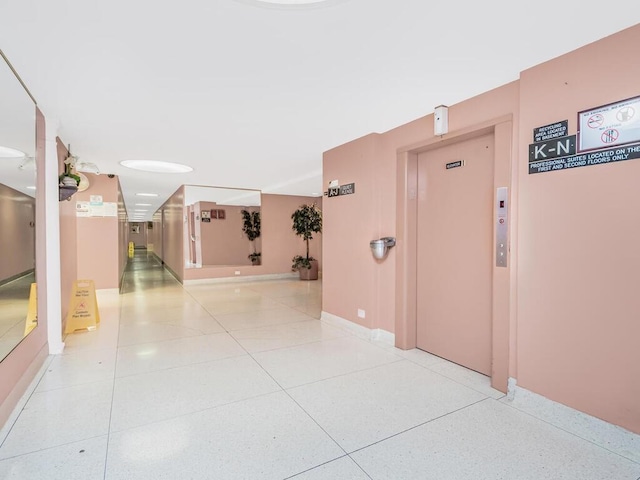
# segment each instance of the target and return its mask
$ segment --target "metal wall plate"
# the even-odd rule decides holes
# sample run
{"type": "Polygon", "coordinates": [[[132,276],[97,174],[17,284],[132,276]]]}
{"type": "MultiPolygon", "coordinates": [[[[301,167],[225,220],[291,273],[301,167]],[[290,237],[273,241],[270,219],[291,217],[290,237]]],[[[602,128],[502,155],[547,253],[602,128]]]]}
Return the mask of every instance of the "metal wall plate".
{"type": "Polygon", "coordinates": [[[497,187],[496,202],[496,267],[507,267],[508,249],[508,187],[497,187]]]}

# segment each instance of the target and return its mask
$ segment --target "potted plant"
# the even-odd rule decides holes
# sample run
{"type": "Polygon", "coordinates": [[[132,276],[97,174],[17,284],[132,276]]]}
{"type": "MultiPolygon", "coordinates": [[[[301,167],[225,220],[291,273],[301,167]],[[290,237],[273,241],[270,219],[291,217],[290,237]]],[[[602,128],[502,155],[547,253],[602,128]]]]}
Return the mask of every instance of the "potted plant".
{"type": "Polygon", "coordinates": [[[80,176],[75,173],[75,169],[76,157],[69,154],[64,161],[64,171],[59,177],[59,186],[65,186],[78,187],[81,180],[80,176]]]}
{"type": "Polygon", "coordinates": [[[241,213],[243,217],[243,231],[253,246],[253,253],[247,256],[251,261],[253,265],[260,265],[261,261],[261,253],[256,251],[255,240],[261,235],[260,212],[256,211],[251,212],[247,210],[243,209],[241,213]]]}
{"type": "Polygon", "coordinates": [[[77,192],[81,181],[81,177],[75,173],[75,166],[77,158],[68,153],[67,157],[64,161],[64,169],[63,173],[59,175],[59,200],[70,200],[72,195],[77,192]]]}
{"type": "Polygon", "coordinates": [[[316,280],[318,277],[318,261],[309,255],[309,241],[314,233],[321,233],[322,229],[322,212],[316,204],[306,204],[300,206],[291,216],[293,222],[292,229],[297,235],[302,237],[306,243],[306,256],[297,255],[292,258],[292,270],[299,272],[301,280],[316,280]]]}

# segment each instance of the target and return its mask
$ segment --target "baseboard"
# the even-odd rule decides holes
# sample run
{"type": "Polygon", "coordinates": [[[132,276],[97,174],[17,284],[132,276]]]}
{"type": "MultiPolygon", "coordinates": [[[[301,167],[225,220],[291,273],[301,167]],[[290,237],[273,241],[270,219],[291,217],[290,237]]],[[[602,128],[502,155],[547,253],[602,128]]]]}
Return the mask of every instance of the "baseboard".
{"type": "Polygon", "coordinates": [[[103,289],[96,289],[96,294],[101,293],[105,294],[112,293],[116,293],[116,294],[120,293],[120,289],[118,288],[105,288],[103,289]]]}
{"type": "Polygon", "coordinates": [[[332,326],[346,330],[358,337],[371,341],[375,341],[390,346],[395,346],[395,334],[381,329],[370,329],[338,316],[322,311],[320,320],[332,326]]]}
{"type": "Polygon", "coordinates": [[[556,402],[534,392],[518,386],[515,379],[509,378],[509,387],[507,396],[502,401],[515,408],[606,449],[640,464],[640,435],[560,403],[556,402]]]}
{"type": "Polygon", "coordinates": [[[223,283],[233,283],[274,280],[291,280],[298,279],[299,277],[298,273],[284,273],[282,274],[269,274],[261,275],[239,276],[214,278],[210,278],[186,280],[183,281],[183,285],[187,286],[192,285],[212,284],[223,283]]]}
{"type": "Polygon", "coordinates": [[[0,281],[0,286],[2,286],[9,283],[21,278],[34,272],[36,270],[34,269],[29,269],[29,270],[16,274],[5,279],[0,281]]]}
{"type": "Polygon", "coordinates": [[[180,277],[174,270],[169,267],[166,263],[162,262],[163,268],[165,268],[179,283],[184,284],[183,280],[180,277]]]}

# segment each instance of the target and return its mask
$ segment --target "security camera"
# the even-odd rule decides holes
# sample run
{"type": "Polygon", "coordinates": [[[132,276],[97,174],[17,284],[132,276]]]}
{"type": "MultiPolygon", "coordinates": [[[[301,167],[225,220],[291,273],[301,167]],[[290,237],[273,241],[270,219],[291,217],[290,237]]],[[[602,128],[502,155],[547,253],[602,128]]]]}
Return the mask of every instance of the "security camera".
{"type": "Polygon", "coordinates": [[[108,174],[108,176],[107,174],[108,178],[113,178],[116,176],[113,174],[108,174]]]}

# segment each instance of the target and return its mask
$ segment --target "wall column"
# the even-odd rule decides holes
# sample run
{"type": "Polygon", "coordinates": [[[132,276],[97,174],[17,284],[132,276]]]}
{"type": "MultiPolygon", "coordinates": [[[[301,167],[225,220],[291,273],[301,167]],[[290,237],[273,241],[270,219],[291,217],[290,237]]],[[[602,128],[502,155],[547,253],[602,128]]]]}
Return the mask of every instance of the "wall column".
{"type": "Polygon", "coordinates": [[[58,163],[56,139],[59,128],[59,122],[55,119],[47,119],[45,133],[45,167],[42,173],[44,177],[44,196],[45,224],[44,228],[47,233],[45,242],[46,256],[46,299],[47,331],[49,354],[61,354],[65,346],[62,340],[61,295],[60,280],[61,276],[60,265],[60,234],[58,184],[58,163]]]}

